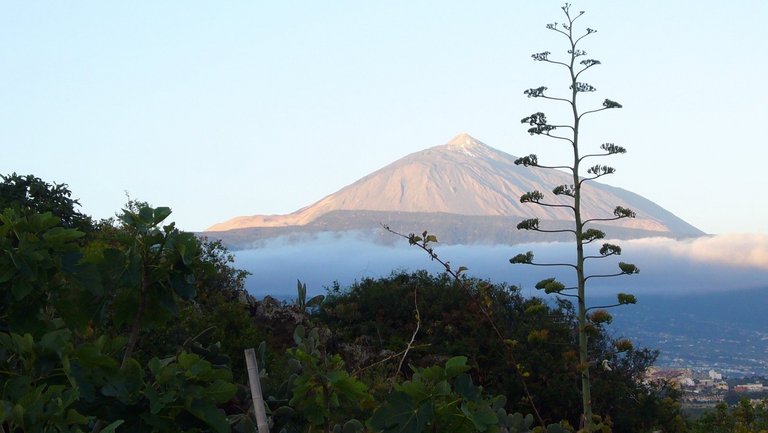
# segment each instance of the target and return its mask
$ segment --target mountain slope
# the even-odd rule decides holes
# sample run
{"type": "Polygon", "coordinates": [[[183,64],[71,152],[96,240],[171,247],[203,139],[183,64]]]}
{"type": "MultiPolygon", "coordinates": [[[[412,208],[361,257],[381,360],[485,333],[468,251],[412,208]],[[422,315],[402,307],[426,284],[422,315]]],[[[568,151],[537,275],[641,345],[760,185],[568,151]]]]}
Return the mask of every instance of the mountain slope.
{"type": "MultiPolygon", "coordinates": [[[[387,213],[397,213],[401,217],[410,215],[443,214],[472,217],[502,217],[506,226],[509,216],[516,219],[538,217],[543,221],[564,222],[572,219],[572,212],[566,208],[554,208],[519,203],[519,197],[525,192],[536,190],[544,192],[548,202],[567,204],[570,198],[545,194],[557,186],[571,183],[570,175],[561,171],[518,166],[513,163],[516,157],[492,148],[465,134],[460,134],[448,143],[411,154],[302,209],[287,215],[259,215],[238,217],[211,227],[207,231],[223,231],[251,228],[294,228],[304,232],[315,226],[331,232],[340,224],[339,219],[352,218],[374,214],[378,217],[385,217],[387,213]],[[336,223],[328,224],[330,216],[336,223]]],[[[589,181],[583,188],[582,213],[585,219],[610,217],[616,205],[629,207],[636,211],[637,218],[615,222],[618,229],[638,231],[638,236],[658,235],[663,236],[695,236],[703,233],[647,199],[625,190],[589,181]]],[[[348,221],[340,225],[355,226],[354,222],[348,221]]]]}

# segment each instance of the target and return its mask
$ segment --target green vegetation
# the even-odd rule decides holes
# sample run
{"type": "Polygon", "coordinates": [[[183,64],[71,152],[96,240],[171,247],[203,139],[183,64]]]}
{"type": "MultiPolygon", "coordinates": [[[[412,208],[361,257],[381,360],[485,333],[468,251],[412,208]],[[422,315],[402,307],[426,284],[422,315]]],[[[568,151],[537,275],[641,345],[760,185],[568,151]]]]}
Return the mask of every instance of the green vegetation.
{"type": "Polygon", "coordinates": [[[720,403],[715,407],[714,411],[708,411],[695,422],[690,425],[689,433],[763,433],[768,432],[768,400],[763,400],[759,403],[753,405],[749,400],[743,399],[737,404],[730,407],[725,403],[720,403]]]}
{"type": "MultiPolygon", "coordinates": [[[[611,217],[587,217],[582,214],[583,183],[611,174],[615,171],[612,167],[598,164],[587,168],[588,177],[581,177],[581,165],[587,159],[625,153],[625,149],[612,143],[601,144],[599,153],[583,154],[580,147],[580,135],[584,116],[606,110],[623,107],[618,103],[606,98],[601,107],[584,111],[578,109],[577,100],[580,93],[596,91],[595,87],[579,79],[583,72],[601,63],[591,58],[577,60],[588,54],[578,46],[582,40],[597,31],[588,27],[582,34],[574,32],[574,23],[584,12],[573,15],[567,2],[562,8],[566,22],[547,24],[547,28],[567,38],[568,42],[567,59],[562,61],[550,59],[550,51],[533,54],[533,60],[564,67],[568,71],[570,95],[566,97],[554,97],[546,94],[547,87],[530,88],[524,92],[530,98],[541,98],[566,104],[573,118],[566,124],[550,123],[544,113],[536,112],[523,119],[522,123],[529,124],[529,134],[547,137],[570,145],[573,159],[571,165],[541,165],[535,153],[515,160],[515,164],[542,169],[564,169],[572,174],[572,184],[558,186],[551,191],[557,199],[545,202],[543,192],[531,191],[521,195],[520,201],[545,207],[566,209],[573,212],[573,226],[569,228],[542,228],[538,218],[527,219],[518,224],[517,229],[548,233],[573,233],[576,249],[576,263],[544,263],[535,261],[531,251],[513,257],[509,262],[539,266],[563,266],[572,268],[575,273],[575,286],[567,286],[553,278],[545,279],[536,285],[537,289],[575,299],[577,305],[579,364],[577,370],[580,375],[583,413],[581,424],[588,432],[599,431],[601,427],[599,419],[593,412],[592,381],[590,370],[603,359],[590,351],[589,339],[595,326],[604,323],[610,323],[611,317],[605,308],[636,303],[634,295],[619,293],[616,305],[587,308],[586,287],[588,279],[636,274],[640,270],[634,265],[620,261],[618,273],[587,275],[585,264],[589,259],[601,259],[621,254],[621,247],[606,242],[599,250],[599,255],[590,255],[585,249],[586,245],[604,238],[606,233],[594,228],[593,224],[634,217],[635,213],[631,210],[620,206],[616,207],[611,217]],[[558,135],[557,130],[566,130],[562,135],[558,135]]],[[[624,341],[616,346],[617,351],[627,347],[628,342],[624,341]]]]}
{"type": "MultiPolygon", "coordinates": [[[[262,382],[272,428],[277,432],[342,431],[530,431],[536,418],[526,414],[534,402],[548,432],[569,431],[579,415],[579,394],[570,374],[579,362],[573,347],[576,316],[567,301],[550,305],[538,298],[524,299],[516,288],[422,272],[365,280],[348,288],[332,287],[326,296],[307,299],[306,286],[299,282],[296,303],[281,303],[269,298],[256,301],[242,289],[246,273],[231,267],[233,258],[220,243],[200,239],[169,224],[170,209],[131,201],[117,218],[89,223],[80,230],[66,226],[57,213],[77,215],[75,199],[63,208],[0,197],[6,205],[0,216],[0,432],[255,431],[243,357],[244,348],[259,347],[262,382]],[[500,342],[494,327],[502,328],[509,339],[500,342]]],[[[612,351],[614,342],[598,325],[589,344],[616,367],[595,377],[595,386],[613,399],[610,407],[601,408],[618,431],[639,431],[676,422],[680,410],[666,387],[644,385],[640,378],[657,354],[648,350],[612,351]]],[[[71,195],[65,185],[52,185],[30,176],[47,189],[54,204],[71,195]]],[[[5,177],[9,190],[18,192],[25,177],[5,177]]]]}
{"type": "MultiPolygon", "coordinates": [[[[133,211],[126,208],[110,231],[85,233],[65,226],[63,220],[52,211],[74,216],[75,201],[69,201],[69,207],[45,209],[16,200],[0,214],[0,281],[2,297],[0,308],[0,370],[4,373],[0,393],[0,425],[7,432],[62,431],[199,431],[205,429],[218,432],[229,431],[229,422],[219,406],[232,400],[237,390],[229,368],[180,346],[171,352],[157,352],[142,338],[149,332],[162,328],[178,314],[179,307],[195,298],[197,280],[211,263],[203,262],[202,243],[191,234],[179,231],[173,224],[161,225],[170,214],[170,209],[143,206],[133,211]],[[86,236],[93,240],[81,242],[86,236]]],[[[65,186],[57,185],[47,192],[57,206],[69,193],[65,186]]]]}
{"type": "MultiPolygon", "coordinates": [[[[233,258],[220,243],[199,239],[166,222],[171,210],[131,201],[117,218],[83,225],[87,232],[68,227],[55,212],[77,215],[75,199],[63,208],[9,199],[10,194],[0,196],[5,204],[0,221],[0,432],[126,432],[130,431],[253,432],[255,425],[243,359],[244,348],[259,347],[262,383],[272,430],[289,432],[572,431],[581,416],[581,394],[573,375],[578,367],[578,314],[569,302],[522,297],[517,288],[464,278],[462,267],[456,274],[396,273],[384,278],[366,279],[347,288],[336,285],[325,295],[307,299],[307,286],[298,282],[296,303],[282,303],[268,297],[257,302],[242,289],[247,273],[231,267],[233,258]],[[523,414],[538,407],[538,417],[523,414]]],[[[606,360],[612,368],[593,371],[591,387],[598,396],[594,410],[602,415],[602,431],[669,432],[765,432],[765,403],[754,407],[744,402],[731,409],[724,405],[686,425],[680,411],[679,393],[666,383],[645,383],[644,374],[658,353],[647,349],[614,350],[624,340],[611,338],[599,322],[590,328],[589,351],[594,358],[606,360]]],[[[18,196],[18,183],[34,179],[57,204],[71,195],[65,185],[50,185],[34,177],[6,176],[6,186],[18,196]]]]}

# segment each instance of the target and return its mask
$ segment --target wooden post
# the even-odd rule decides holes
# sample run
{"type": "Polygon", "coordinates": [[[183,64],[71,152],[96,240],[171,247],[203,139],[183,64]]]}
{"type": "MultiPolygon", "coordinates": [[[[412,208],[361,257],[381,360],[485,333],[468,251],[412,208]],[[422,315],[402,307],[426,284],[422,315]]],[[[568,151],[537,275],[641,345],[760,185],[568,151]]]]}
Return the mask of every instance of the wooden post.
{"type": "Polygon", "coordinates": [[[257,361],[254,348],[245,349],[245,355],[251,394],[257,422],[258,433],[269,433],[268,421],[266,415],[264,402],[261,388],[257,361]]]}

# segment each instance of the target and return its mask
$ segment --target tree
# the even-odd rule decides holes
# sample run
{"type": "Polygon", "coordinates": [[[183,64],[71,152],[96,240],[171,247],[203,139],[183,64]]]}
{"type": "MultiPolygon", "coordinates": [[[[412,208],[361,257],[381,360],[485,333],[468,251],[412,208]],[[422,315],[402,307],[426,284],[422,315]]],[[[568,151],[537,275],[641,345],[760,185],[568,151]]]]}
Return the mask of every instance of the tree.
{"type": "Polygon", "coordinates": [[[605,242],[596,255],[584,250],[586,246],[605,237],[605,233],[592,226],[596,223],[636,217],[634,211],[620,206],[616,207],[612,216],[601,218],[585,218],[582,214],[582,200],[583,184],[615,172],[614,168],[599,163],[586,169],[587,178],[581,176],[581,165],[588,159],[626,153],[625,149],[612,143],[605,143],[600,146],[601,153],[581,154],[579,138],[584,117],[599,112],[623,107],[618,103],[606,98],[601,107],[581,111],[577,105],[577,99],[581,93],[594,92],[597,88],[580,80],[580,76],[587,70],[600,64],[598,60],[587,58],[581,60],[587,53],[579,47],[580,41],[597,31],[588,27],[583,33],[574,33],[573,24],[584,12],[573,15],[567,2],[562,8],[567,22],[547,24],[546,28],[565,37],[568,41],[568,56],[564,61],[551,59],[549,51],[532,54],[533,60],[563,67],[569,73],[570,94],[565,97],[546,95],[547,87],[530,88],[523,93],[530,98],[539,98],[566,104],[573,117],[567,124],[551,124],[543,112],[535,112],[520,122],[530,125],[528,132],[532,135],[542,136],[570,144],[574,160],[570,166],[541,165],[535,153],[518,159],[515,164],[543,169],[564,169],[572,174],[573,184],[556,186],[552,192],[556,200],[546,201],[543,193],[535,190],[522,195],[519,201],[540,206],[570,209],[573,213],[573,228],[541,228],[539,218],[526,219],[517,225],[517,229],[548,233],[573,233],[576,247],[576,263],[543,263],[534,261],[534,255],[531,251],[513,257],[509,262],[539,266],[563,266],[572,268],[575,273],[576,286],[569,287],[553,278],[542,280],[536,285],[537,289],[575,299],[577,306],[578,324],[579,370],[581,385],[584,424],[587,432],[591,432],[598,428],[593,419],[590,376],[591,361],[588,351],[588,337],[597,324],[610,322],[611,317],[605,308],[637,302],[633,295],[619,293],[616,305],[587,308],[586,290],[587,280],[639,273],[638,268],[632,264],[620,262],[618,273],[586,275],[585,266],[588,260],[601,259],[621,254],[621,247],[605,242]]]}
{"type": "Polygon", "coordinates": [[[737,404],[729,407],[725,402],[721,402],[716,405],[713,410],[708,410],[698,419],[692,422],[688,430],[692,433],[763,433],[768,431],[768,398],[758,402],[751,401],[743,397],[737,404]]]}
{"type": "MultiPolygon", "coordinates": [[[[366,383],[380,402],[383,390],[389,390],[396,369],[414,329],[414,291],[418,289],[418,308],[421,327],[406,359],[407,366],[427,368],[459,355],[467,356],[473,382],[492,395],[504,395],[507,399],[506,410],[531,412],[530,402],[515,371],[522,372],[531,396],[544,422],[536,422],[540,426],[563,420],[578,420],[582,412],[580,392],[576,386],[573,373],[578,363],[578,353],[573,344],[577,322],[575,306],[565,300],[549,303],[539,297],[525,298],[516,287],[468,278],[461,284],[448,274],[433,275],[421,271],[414,273],[394,273],[387,277],[363,279],[346,288],[334,287],[311,319],[314,324],[332,329],[332,349],[341,354],[347,366],[366,383]],[[480,305],[484,306],[498,328],[504,330],[504,341],[497,338],[487,316],[478,310],[480,305]],[[515,351],[514,363],[508,352],[510,347],[515,351]]],[[[670,432],[682,430],[672,428],[679,413],[676,395],[663,383],[643,383],[643,374],[654,362],[659,352],[634,348],[618,354],[615,350],[616,341],[603,326],[596,326],[589,341],[591,355],[610,361],[611,371],[601,369],[595,372],[592,382],[596,393],[602,396],[595,410],[612,419],[614,431],[652,431],[656,426],[670,432]]],[[[403,368],[404,378],[409,380],[412,369],[403,368]]]]}
{"type": "Polygon", "coordinates": [[[231,400],[236,391],[229,368],[183,348],[174,348],[171,355],[154,351],[140,340],[149,328],[162,326],[175,315],[180,301],[194,297],[196,279],[205,263],[199,241],[192,234],[179,231],[173,223],[161,226],[171,209],[142,207],[135,212],[126,210],[120,218],[123,225],[118,237],[103,243],[79,244],[85,233],[61,225],[62,219],[48,211],[39,214],[34,207],[15,204],[0,213],[0,358],[0,432],[92,431],[113,432],[119,427],[128,431],[230,431],[230,421],[220,407],[231,400]]]}
{"type": "Polygon", "coordinates": [[[61,225],[66,228],[74,228],[87,233],[93,228],[93,223],[90,217],[75,209],[80,205],[79,200],[71,198],[71,192],[66,184],[48,183],[32,174],[23,176],[15,173],[8,175],[0,175],[1,180],[0,185],[0,211],[13,206],[28,211],[41,213],[50,212],[61,220],[61,225]]]}

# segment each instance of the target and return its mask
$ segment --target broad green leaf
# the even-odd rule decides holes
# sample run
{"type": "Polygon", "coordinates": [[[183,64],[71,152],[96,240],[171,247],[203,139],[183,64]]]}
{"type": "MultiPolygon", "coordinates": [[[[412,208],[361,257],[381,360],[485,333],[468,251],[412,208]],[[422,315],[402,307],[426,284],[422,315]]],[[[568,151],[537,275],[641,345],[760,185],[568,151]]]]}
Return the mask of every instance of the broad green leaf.
{"type": "Polygon", "coordinates": [[[474,385],[471,378],[468,374],[461,374],[456,377],[454,386],[457,393],[465,400],[473,401],[477,401],[481,397],[480,388],[474,385]]]}
{"type": "Polygon", "coordinates": [[[496,415],[493,410],[486,406],[482,406],[472,413],[471,419],[477,430],[482,432],[488,430],[490,426],[498,424],[498,419],[496,415]]]}
{"type": "Polygon", "coordinates": [[[175,360],[174,356],[162,359],[155,357],[148,362],[148,367],[153,375],[156,376],[161,372],[161,370],[175,360]]]}
{"type": "Polygon", "coordinates": [[[118,369],[118,362],[113,358],[102,353],[100,349],[97,346],[89,344],[84,344],[77,347],[75,351],[75,356],[77,357],[80,364],[89,369],[103,368],[108,369],[118,369]]]}
{"type": "Polygon", "coordinates": [[[154,218],[155,213],[155,209],[148,207],[142,207],[139,211],[138,215],[139,219],[139,224],[148,226],[152,225],[154,218]]]}
{"type": "MultiPolygon", "coordinates": [[[[190,300],[196,296],[196,288],[194,284],[194,276],[191,274],[186,274],[174,273],[171,277],[171,286],[176,294],[181,298],[185,300],[190,300]],[[191,280],[187,277],[191,277],[191,280]]],[[[175,300],[172,301],[175,305],[175,300]]]]}
{"type": "Polygon", "coordinates": [[[67,242],[71,242],[85,236],[85,233],[79,231],[74,229],[68,229],[61,227],[54,227],[49,230],[43,234],[43,239],[47,242],[53,244],[62,244],[67,242]]]}
{"type": "Polygon", "coordinates": [[[397,391],[387,396],[387,402],[375,411],[369,422],[369,426],[376,430],[386,433],[421,433],[434,415],[431,404],[427,403],[418,406],[409,395],[403,392],[397,391]]]}
{"type": "Polygon", "coordinates": [[[420,400],[427,398],[430,394],[426,387],[424,383],[416,380],[418,378],[414,378],[414,380],[404,383],[400,385],[399,389],[404,392],[408,395],[415,399],[420,400]]]}
{"type": "Polygon", "coordinates": [[[234,384],[220,380],[216,380],[205,389],[205,396],[215,402],[220,404],[228,401],[235,395],[237,388],[234,384]]]}
{"type": "Polygon", "coordinates": [[[219,410],[216,406],[198,399],[193,399],[190,405],[187,405],[187,410],[200,420],[212,428],[216,433],[225,433],[230,432],[230,425],[223,411],[219,410]]]}
{"type": "Polygon", "coordinates": [[[442,380],[435,385],[432,391],[432,396],[447,396],[451,394],[451,386],[446,380],[442,380]]]}
{"type": "Polygon", "coordinates": [[[445,367],[445,373],[448,378],[452,378],[456,376],[461,373],[465,372],[471,368],[467,364],[467,357],[463,356],[458,356],[450,359],[446,362],[445,367]]]}
{"type": "Polygon", "coordinates": [[[12,341],[16,349],[17,353],[22,354],[31,354],[35,347],[35,343],[33,338],[31,334],[27,333],[23,335],[12,333],[11,334],[12,341]]]}
{"type": "Polygon", "coordinates": [[[89,418],[81,414],[75,409],[68,409],[66,417],[66,423],[71,425],[74,424],[86,424],[89,422],[89,418]]]}
{"type": "Polygon", "coordinates": [[[44,334],[40,340],[40,346],[55,353],[61,357],[65,348],[70,339],[72,333],[67,329],[58,329],[44,334]]]}

